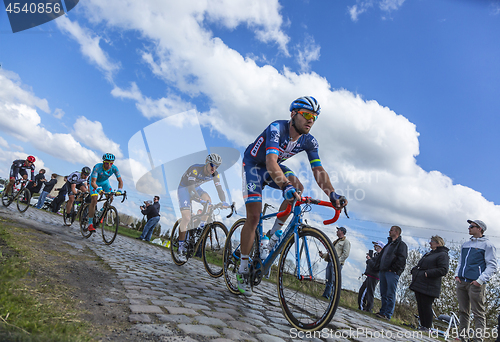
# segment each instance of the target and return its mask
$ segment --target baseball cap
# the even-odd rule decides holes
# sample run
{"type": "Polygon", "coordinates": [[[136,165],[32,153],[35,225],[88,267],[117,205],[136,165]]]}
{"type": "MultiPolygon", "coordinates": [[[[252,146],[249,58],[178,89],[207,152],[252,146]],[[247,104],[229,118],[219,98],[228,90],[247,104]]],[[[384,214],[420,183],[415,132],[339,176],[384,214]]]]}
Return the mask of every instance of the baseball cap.
{"type": "Polygon", "coordinates": [[[467,220],[467,221],[469,224],[474,223],[476,224],[482,229],[483,233],[487,230],[487,226],[486,225],[483,221],[479,220],[467,220]]]}
{"type": "Polygon", "coordinates": [[[383,244],[383,242],[379,240],[380,241],[373,241],[371,242],[375,245],[378,245],[379,247],[384,248],[385,244],[384,242],[383,244]]]}
{"type": "Polygon", "coordinates": [[[346,228],[342,227],[337,227],[337,229],[342,231],[345,236],[346,233],[346,228]]]}

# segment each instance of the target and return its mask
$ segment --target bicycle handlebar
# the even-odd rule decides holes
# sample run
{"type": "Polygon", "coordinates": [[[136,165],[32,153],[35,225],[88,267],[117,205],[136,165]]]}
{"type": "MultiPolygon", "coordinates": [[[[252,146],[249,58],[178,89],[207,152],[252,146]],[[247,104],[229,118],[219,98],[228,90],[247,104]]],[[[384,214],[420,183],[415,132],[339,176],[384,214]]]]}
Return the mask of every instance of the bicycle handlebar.
{"type": "Polygon", "coordinates": [[[125,191],[120,194],[116,194],[116,191],[107,192],[102,191],[100,194],[98,201],[101,201],[105,195],[106,199],[110,197],[111,196],[123,196],[123,198],[121,202],[122,203],[125,201],[126,197],[126,191],[125,191]]]}
{"type": "Polygon", "coordinates": [[[297,205],[308,204],[313,204],[332,208],[335,210],[335,214],[333,218],[328,220],[323,221],[323,224],[326,225],[331,224],[337,221],[341,213],[341,209],[336,209],[338,208],[333,207],[332,203],[330,202],[314,199],[310,197],[301,197],[300,200],[295,199],[292,204],[288,204],[287,208],[283,211],[278,213],[276,217],[281,218],[287,216],[291,213],[293,207],[297,205]]]}

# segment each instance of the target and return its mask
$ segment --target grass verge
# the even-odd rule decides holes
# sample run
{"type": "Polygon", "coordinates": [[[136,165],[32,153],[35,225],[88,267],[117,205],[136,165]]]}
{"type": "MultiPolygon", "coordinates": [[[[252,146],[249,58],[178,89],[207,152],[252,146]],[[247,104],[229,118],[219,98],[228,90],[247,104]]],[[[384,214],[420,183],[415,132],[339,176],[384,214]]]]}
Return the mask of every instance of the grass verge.
{"type": "Polygon", "coordinates": [[[81,320],[74,301],[66,295],[67,289],[64,285],[51,282],[43,277],[33,266],[32,260],[38,260],[40,251],[26,247],[30,242],[28,236],[20,233],[20,227],[8,220],[0,219],[0,340],[5,341],[93,341],[86,331],[91,327],[86,322],[81,320]]]}

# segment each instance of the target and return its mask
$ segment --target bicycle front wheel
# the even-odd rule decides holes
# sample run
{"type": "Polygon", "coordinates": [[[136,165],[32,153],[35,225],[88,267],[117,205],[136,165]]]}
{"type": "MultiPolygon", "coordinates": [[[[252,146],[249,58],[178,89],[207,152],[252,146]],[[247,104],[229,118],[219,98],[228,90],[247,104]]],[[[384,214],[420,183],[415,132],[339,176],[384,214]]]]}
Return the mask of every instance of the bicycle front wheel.
{"type": "Polygon", "coordinates": [[[179,227],[181,220],[179,219],[174,225],[171,232],[170,239],[170,248],[172,259],[176,265],[180,266],[186,263],[186,261],[182,261],[180,260],[178,255],[179,243],[179,227]]]}
{"type": "Polygon", "coordinates": [[[71,226],[75,219],[74,206],[73,204],[72,206],[70,214],[69,212],[70,216],[68,218],[67,216],[68,212],[66,211],[66,207],[67,201],[65,204],[64,202],[63,213],[63,217],[64,225],[69,226],[71,226]]]}
{"type": "MultiPolygon", "coordinates": [[[[226,285],[230,292],[237,295],[241,294],[238,289],[236,274],[239,268],[241,257],[241,232],[247,218],[243,218],[236,221],[231,228],[226,240],[223,257],[224,258],[223,271],[224,278],[226,285]]],[[[252,257],[257,245],[255,240],[249,255],[252,257]]],[[[249,264],[251,264],[251,260],[249,260],[249,264]]]]}
{"type": "Polygon", "coordinates": [[[296,329],[304,331],[314,331],[323,329],[332,319],[338,307],[341,289],[341,281],[340,266],[336,252],[329,238],[318,229],[302,225],[299,229],[299,241],[295,241],[294,234],[286,243],[280,257],[278,268],[278,292],[280,304],[286,318],[296,329]],[[330,254],[330,264],[320,257],[320,252],[330,254]],[[299,265],[297,265],[297,251],[299,255],[299,265]],[[327,278],[331,278],[331,287],[327,279],[327,278]],[[301,273],[298,277],[297,270],[301,273]],[[331,276],[327,277],[327,271],[331,276]]]}
{"type": "Polygon", "coordinates": [[[88,214],[90,206],[90,204],[84,204],[84,206],[81,210],[80,218],[80,230],[83,237],[88,238],[92,235],[92,231],[91,233],[87,228],[88,228],[88,223],[89,219],[88,214]]]}
{"type": "Polygon", "coordinates": [[[202,250],[203,262],[206,270],[211,277],[217,278],[222,276],[223,272],[223,255],[225,242],[228,234],[228,230],[224,224],[220,222],[214,222],[208,225],[210,226],[205,231],[202,240],[202,250]]]}
{"type": "Polygon", "coordinates": [[[102,228],[102,234],[103,240],[106,245],[109,245],[113,243],[116,237],[118,232],[119,222],[119,218],[118,213],[116,208],[110,205],[105,211],[101,217],[100,223],[102,228]]]}
{"type": "Polygon", "coordinates": [[[29,207],[31,198],[31,192],[26,188],[22,188],[24,189],[21,189],[17,197],[17,207],[18,209],[21,213],[26,211],[29,207]]]}
{"type": "MultiPolygon", "coordinates": [[[[2,204],[7,207],[8,206],[12,203],[13,199],[13,197],[8,195],[6,190],[4,190],[2,194],[2,204]]],[[[12,194],[12,190],[11,188],[11,192],[12,194]]]]}

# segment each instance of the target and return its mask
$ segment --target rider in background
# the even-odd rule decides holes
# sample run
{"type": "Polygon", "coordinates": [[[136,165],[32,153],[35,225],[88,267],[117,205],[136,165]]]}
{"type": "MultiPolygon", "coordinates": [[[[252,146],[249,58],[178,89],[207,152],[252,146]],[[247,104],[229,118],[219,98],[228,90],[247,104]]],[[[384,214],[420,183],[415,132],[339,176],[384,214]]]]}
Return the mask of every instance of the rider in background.
{"type": "Polygon", "coordinates": [[[66,212],[67,218],[70,218],[71,213],[71,209],[73,205],[75,198],[79,190],[83,192],[89,191],[85,183],[90,173],[90,168],[86,166],[82,168],[81,172],[76,171],[67,176],[67,181],[64,186],[66,189],[68,196],[68,200],[66,204],[66,212]]]}
{"type": "Polygon", "coordinates": [[[5,192],[7,195],[14,185],[16,179],[18,174],[21,175],[24,180],[28,179],[28,174],[27,170],[30,170],[31,174],[31,181],[34,181],[34,177],[35,177],[34,173],[35,167],[34,163],[36,159],[34,156],[28,156],[25,161],[21,159],[13,161],[13,163],[10,170],[9,181],[5,189],[5,192]]]}
{"type": "MultiPolygon", "coordinates": [[[[262,188],[267,185],[273,188],[282,190],[284,199],[280,207],[280,211],[285,210],[289,202],[300,198],[297,191],[303,192],[303,186],[292,170],[280,163],[302,151],[306,151],[316,183],[329,198],[335,208],[343,208],[347,203],[345,198],[336,194],[327,173],[322,166],[318,152],[318,142],[309,132],[319,116],[321,107],[313,96],[306,96],[297,99],[290,104],[291,120],[280,120],[272,122],[254,142],[247,147],[243,159],[243,192],[246,208],[247,218],[241,232],[241,264],[236,275],[239,291],[248,297],[252,295],[248,266],[249,256],[255,237],[255,232],[259,221],[262,208],[262,188]]],[[[280,219],[276,218],[274,225],[268,235],[271,236],[282,227],[287,217],[280,219]]],[[[269,250],[273,247],[270,243],[269,250]]]]}
{"type": "MultiPolygon", "coordinates": [[[[185,242],[187,226],[191,218],[191,200],[212,202],[210,196],[199,186],[204,183],[213,180],[215,186],[217,190],[220,201],[225,202],[225,195],[220,182],[220,177],[217,171],[222,162],[222,158],[217,153],[212,153],[207,156],[205,164],[195,164],[189,167],[182,177],[178,189],[178,197],[179,205],[182,217],[179,228],[179,258],[182,262],[186,260],[186,249],[185,242]]],[[[203,216],[200,224],[200,228],[204,227],[207,216],[203,216]]],[[[223,203],[227,208],[230,204],[223,203]]]]}
{"type": "Polygon", "coordinates": [[[114,165],[115,157],[112,153],[105,153],[102,158],[103,162],[96,164],[93,168],[90,179],[90,185],[91,203],[89,207],[89,214],[88,212],[89,222],[88,231],[95,231],[93,225],[93,221],[99,193],[102,191],[107,192],[111,192],[113,191],[108,179],[114,173],[118,181],[118,189],[115,194],[120,195],[123,193],[123,182],[120,174],[118,168],[114,165]]]}

